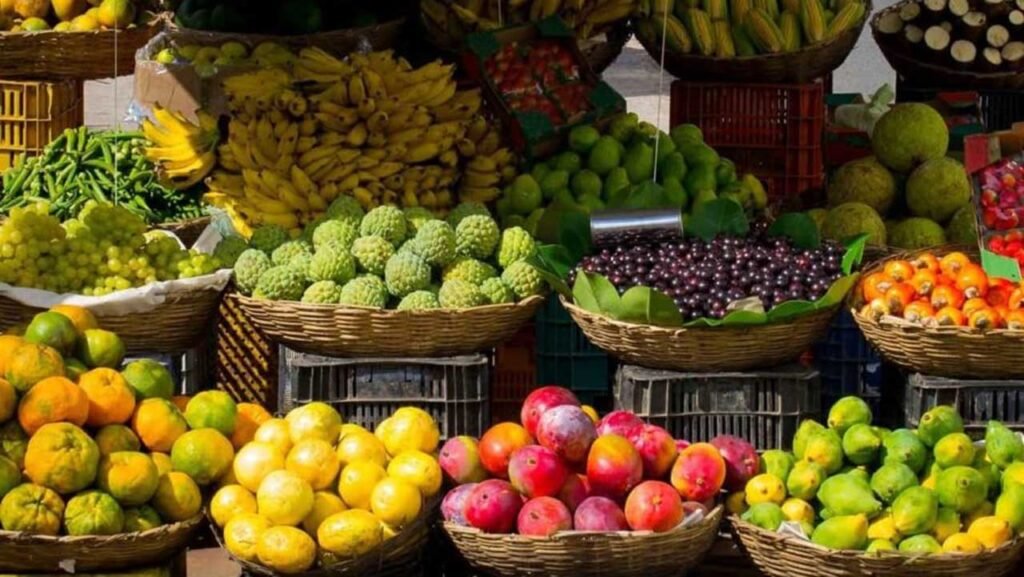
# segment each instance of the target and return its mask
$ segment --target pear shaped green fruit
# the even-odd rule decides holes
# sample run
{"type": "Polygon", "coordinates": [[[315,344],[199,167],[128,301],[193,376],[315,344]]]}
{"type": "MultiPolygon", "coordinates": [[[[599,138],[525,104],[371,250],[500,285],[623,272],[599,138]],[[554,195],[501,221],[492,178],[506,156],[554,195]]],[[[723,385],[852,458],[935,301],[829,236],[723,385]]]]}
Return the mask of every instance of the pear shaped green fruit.
{"type": "Polygon", "coordinates": [[[554,168],[558,170],[563,170],[567,172],[571,175],[574,174],[580,170],[582,166],[582,161],[580,155],[572,151],[564,151],[555,157],[555,164],[554,168]]]}
{"type": "Polygon", "coordinates": [[[781,524],[785,521],[785,517],[780,506],[774,503],[760,503],[752,506],[740,516],[744,521],[773,532],[777,530],[781,524]]]}
{"type": "Polygon", "coordinates": [[[616,167],[604,176],[604,181],[602,194],[608,203],[617,206],[623,201],[622,194],[629,191],[631,186],[627,173],[623,167],[616,167]]]}
{"type": "Polygon", "coordinates": [[[1015,482],[1011,482],[1004,489],[996,501],[995,506],[995,516],[1005,520],[1017,532],[1024,530],[1024,486],[1015,482]]]}
{"type": "Polygon", "coordinates": [[[814,543],[829,548],[839,550],[863,550],[868,544],[867,534],[868,526],[868,518],[864,515],[853,515],[849,516],[834,516],[824,521],[816,527],[810,540],[814,543]]]}
{"type": "Polygon", "coordinates": [[[843,474],[830,477],[823,482],[817,494],[818,500],[835,515],[842,516],[861,514],[866,515],[870,518],[876,515],[882,508],[882,503],[876,499],[868,483],[858,477],[851,474],[843,474]]]}
{"type": "Polygon", "coordinates": [[[936,523],[938,518],[939,501],[935,493],[930,490],[919,486],[909,488],[902,492],[894,501],[891,508],[891,512],[896,530],[902,535],[909,536],[926,533],[932,530],[936,523]]]}
{"type": "Polygon", "coordinates": [[[804,451],[807,441],[812,434],[825,430],[825,427],[816,421],[808,419],[801,422],[794,436],[793,443],[793,453],[797,460],[803,459],[804,451]]]}
{"type": "Polygon", "coordinates": [[[620,143],[614,138],[610,136],[601,136],[591,150],[588,159],[587,167],[600,176],[604,176],[608,174],[615,168],[620,166],[621,160],[620,143]]]}
{"type": "Polygon", "coordinates": [[[925,554],[937,554],[942,552],[941,546],[935,538],[927,534],[920,534],[905,539],[899,543],[898,550],[902,553],[925,554]]]}
{"type": "Polygon", "coordinates": [[[871,475],[865,466],[848,466],[841,469],[840,474],[846,474],[850,475],[866,484],[870,484],[871,475]]]}
{"type": "Polygon", "coordinates": [[[875,494],[886,504],[892,504],[897,497],[905,490],[918,484],[918,480],[915,474],[909,467],[902,463],[891,463],[881,466],[871,477],[870,485],[875,494]]]}
{"type": "Polygon", "coordinates": [[[697,197],[702,193],[707,191],[712,193],[716,193],[717,187],[714,173],[714,169],[706,165],[688,165],[688,169],[683,179],[683,183],[691,197],[697,197]]]}
{"type": "Polygon", "coordinates": [[[627,142],[633,138],[639,127],[639,116],[635,113],[624,113],[613,118],[608,127],[608,134],[617,141],[623,143],[627,142]]]}
{"type": "Polygon", "coordinates": [[[866,549],[866,553],[879,553],[885,551],[896,551],[896,546],[890,541],[882,539],[876,539],[869,543],[866,549]]]}
{"type": "Polygon", "coordinates": [[[959,513],[954,509],[940,506],[936,522],[929,534],[933,536],[939,543],[943,543],[948,537],[959,532],[961,528],[961,519],[959,513]]]}
{"type": "Polygon", "coordinates": [[[780,479],[788,480],[789,475],[793,468],[795,460],[793,454],[777,449],[774,449],[763,452],[760,459],[760,467],[761,471],[771,474],[780,479]]]}
{"type": "Polygon", "coordinates": [[[671,129],[670,134],[671,138],[678,148],[699,144],[703,144],[703,135],[701,129],[697,126],[693,124],[681,124],[671,129]]]}
{"type": "Polygon", "coordinates": [[[803,457],[804,461],[815,462],[822,466],[828,474],[833,474],[839,471],[843,465],[843,454],[840,437],[835,430],[828,429],[811,435],[806,444],[803,457]]]}
{"type": "Polygon", "coordinates": [[[848,428],[843,435],[842,440],[843,451],[849,461],[856,465],[866,465],[875,461],[881,448],[882,440],[871,426],[865,423],[857,423],[848,428]]]}
{"type": "Polygon", "coordinates": [[[881,459],[883,463],[904,463],[916,473],[920,473],[924,468],[929,454],[926,447],[913,431],[906,429],[896,429],[883,438],[881,459]]]}
{"type": "Polygon", "coordinates": [[[1017,434],[998,421],[989,421],[986,427],[985,446],[988,457],[991,462],[1003,469],[1007,467],[1015,461],[1024,460],[1024,443],[1017,434]]]}
{"type": "Polygon", "coordinates": [[[636,184],[650,180],[653,174],[654,164],[654,151],[651,146],[643,142],[639,142],[631,146],[627,151],[622,160],[622,165],[626,170],[631,183],[636,184]]]}
{"type": "Polygon", "coordinates": [[[788,493],[792,496],[808,501],[815,499],[821,484],[825,481],[827,474],[824,468],[816,463],[801,461],[797,461],[793,466],[787,478],[786,485],[788,493]]]}
{"type": "Polygon", "coordinates": [[[921,418],[917,428],[917,432],[920,439],[926,446],[932,447],[942,438],[951,433],[964,432],[962,418],[954,407],[946,405],[939,405],[926,412],[921,418]]]}
{"type": "Polygon", "coordinates": [[[571,150],[579,154],[588,154],[600,137],[600,133],[596,128],[591,125],[579,125],[570,130],[568,141],[571,150]]]}
{"type": "Polygon", "coordinates": [[[657,151],[657,157],[656,161],[660,163],[671,154],[676,153],[677,147],[669,135],[664,132],[659,131],[657,137],[658,148],[657,151]]]}
{"type": "Polygon", "coordinates": [[[687,171],[687,167],[684,159],[681,153],[677,151],[673,151],[658,162],[658,178],[661,179],[673,178],[682,181],[687,171]]]}
{"type": "Polygon", "coordinates": [[[950,433],[939,440],[933,447],[933,453],[935,461],[940,467],[947,468],[957,466],[971,466],[974,461],[975,449],[973,442],[965,433],[950,433]]]}
{"type": "Polygon", "coordinates": [[[827,422],[828,426],[833,429],[842,437],[850,427],[856,424],[861,424],[870,425],[872,420],[872,413],[870,408],[864,400],[858,397],[853,396],[849,396],[840,399],[832,406],[829,412],[827,422]]]}
{"type": "MultiPolygon", "coordinates": [[[[1003,488],[1003,480],[1005,476],[1002,470],[987,459],[987,454],[982,446],[981,448],[976,448],[974,459],[971,466],[980,472],[985,479],[989,490],[989,498],[994,500],[1000,493],[1003,488]]],[[[1024,463],[1021,463],[1022,467],[1021,473],[1024,473],[1024,463]]],[[[1012,465],[1006,470],[1008,471],[1014,466],[1012,465]]]]}
{"type": "Polygon", "coordinates": [[[972,512],[986,500],[988,493],[987,482],[980,472],[975,469],[964,466],[957,466],[942,470],[937,479],[935,491],[941,504],[946,507],[950,507],[963,514],[972,512]]]}
{"type": "Polygon", "coordinates": [[[673,208],[677,208],[682,211],[686,210],[689,203],[688,195],[684,187],[677,179],[671,178],[667,178],[662,181],[662,189],[666,204],[673,208]]]}

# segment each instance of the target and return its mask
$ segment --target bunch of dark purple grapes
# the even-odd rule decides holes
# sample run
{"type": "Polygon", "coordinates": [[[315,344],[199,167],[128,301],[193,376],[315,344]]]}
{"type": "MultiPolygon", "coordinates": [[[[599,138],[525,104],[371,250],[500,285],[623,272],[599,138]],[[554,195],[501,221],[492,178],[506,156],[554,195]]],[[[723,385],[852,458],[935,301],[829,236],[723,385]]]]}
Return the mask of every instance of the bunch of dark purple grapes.
{"type": "Polygon", "coordinates": [[[695,238],[676,243],[641,244],[602,249],[599,253],[584,257],[576,269],[570,272],[569,284],[573,284],[578,271],[604,275],[622,293],[634,286],[649,286],[673,298],[685,322],[702,317],[721,318],[730,312],[729,303],[753,297],[758,297],[766,311],[789,300],[819,300],[842,274],[840,267],[845,248],[833,242],[823,241],[820,248],[809,250],[794,247],[788,238],[767,236],[765,224],[753,225],[751,232],[746,238],[719,237],[709,243],[695,238]]]}

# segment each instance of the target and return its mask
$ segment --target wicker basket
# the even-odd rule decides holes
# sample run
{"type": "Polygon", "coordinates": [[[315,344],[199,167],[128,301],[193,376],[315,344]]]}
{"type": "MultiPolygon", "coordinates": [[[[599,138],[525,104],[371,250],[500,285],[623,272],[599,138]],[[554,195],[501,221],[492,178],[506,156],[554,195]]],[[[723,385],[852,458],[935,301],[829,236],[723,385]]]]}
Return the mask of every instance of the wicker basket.
{"type": "Polygon", "coordinates": [[[843,551],[831,550],[798,538],[768,531],[734,517],[729,517],[734,537],[759,570],[771,577],[986,577],[1000,577],[1012,570],[1024,551],[1024,539],[1019,538],[996,549],[970,555],[946,554],[919,556],[895,553],[868,554],[858,551],[843,551]]]}
{"type": "Polygon", "coordinates": [[[600,533],[570,531],[557,534],[551,538],[543,539],[503,534],[491,534],[449,523],[443,525],[446,533],[464,558],[476,569],[502,577],[536,576],[555,577],[605,576],[624,577],[665,577],[679,575],[697,565],[712,546],[717,536],[723,512],[722,506],[718,506],[701,522],[693,526],[675,529],[666,533],[634,532],[600,533]]]}
{"type": "Polygon", "coordinates": [[[510,337],[533,316],[543,301],[543,297],[535,296],[513,304],[491,305],[458,310],[442,309],[423,311],[404,311],[308,304],[291,301],[274,301],[247,297],[236,293],[225,298],[236,299],[251,322],[271,339],[298,351],[336,357],[419,357],[452,356],[490,349],[510,337]]]}
{"type": "Polygon", "coordinates": [[[105,571],[124,571],[126,567],[141,567],[168,560],[185,549],[196,530],[202,526],[203,517],[198,515],[187,521],[165,525],[141,532],[102,536],[54,537],[16,532],[0,531],[0,570],[11,572],[39,572],[63,574],[67,571],[82,573],[105,571]],[[65,566],[73,562],[70,570],[65,566]]]}
{"type": "Polygon", "coordinates": [[[891,11],[898,11],[903,5],[916,0],[904,0],[876,13],[872,18],[871,27],[874,38],[886,59],[898,75],[909,81],[936,88],[948,88],[954,90],[990,89],[997,90],[1010,90],[1024,87],[1024,71],[1020,70],[986,73],[978,73],[963,69],[958,69],[921,61],[912,55],[907,53],[905,44],[879,32],[878,25],[883,15],[891,11]]]}
{"type": "MultiPolygon", "coordinates": [[[[724,58],[674,52],[666,48],[664,68],[675,77],[689,81],[735,82],[785,84],[792,83],[803,84],[828,75],[844,62],[854,47],[867,20],[866,16],[858,26],[845,31],[835,38],[791,52],[740,57],[724,58]]],[[[637,37],[656,63],[661,61],[661,41],[638,33],[637,37]]],[[[867,2],[865,14],[870,14],[872,10],[871,2],[867,2]]]]}
{"type": "MultiPolygon", "coordinates": [[[[127,354],[183,352],[195,346],[211,329],[210,323],[215,316],[220,299],[220,291],[198,289],[175,292],[153,310],[143,313],[130,313],[121,315],[97,314],[98,323],[102,328],[116,333],[124,342],[127,354]]],[[[0,296],[0,326],[5,327],[27,321],[43,310],[23,304],[5,296],[0,296]]]]}
{"type": "Polygon", "coordinates": [[[197,30],[179,27],[170,22],[166,27],[166,37],[163,43],[146,45],[138,55],[138,59],[150,59],[168,43],[177,46],[188,44],[194,44],[202,46],[218,46],[228,41],[236,41],[253,48],[262,42],[271,41],[295,50],[312,46],[321,48],[334,54],[344,54],[361,50],[382,50],[392,48],[400,41],[407,18],[402,17],[370,26],[327,31],[304,35],[284,35],[248,34],[228,32],[197,30]]]}
{"type": "Polygon", "coordinates": [[[735,371],[780,365],[799,357],[826,334],[830,323],[840,304],[781,322],[752,326],[684,328],[669,328],[621,322],[586,311],[562,298],[562,303],[590,342],[626,362],[646,367],[693,372],[735,371]]]}
{"type": "MultiPolygon", "coordinates": [[[[870,344],[889,360],[907,369],[932,376],[959,378],[990,379],[1021,378],[1024,374],[1024,331],[1002,329],[982,331],[965,327],[927,327],[894,317],[885,317],[879,320],[859,313],[864,303],[858,286],[850,295],[851,312],[857,324],[870,344]]],[[[898,253],[877,262],[863,272],[863,278],[882,269],[889,260],[905,259],[921,252],[944,253],[948,250],[926,250],[909,253],[898,253]]]]}
{"type": "Polygon", "coordinates": [[[167,231],[172,233],[179,238],[185,247],[191,247],[198,239],[203,232],[211,222],[211,217],[207,216],[200,217],[179,221],[159,224],[152,227],[155,229],[167,231]]]}

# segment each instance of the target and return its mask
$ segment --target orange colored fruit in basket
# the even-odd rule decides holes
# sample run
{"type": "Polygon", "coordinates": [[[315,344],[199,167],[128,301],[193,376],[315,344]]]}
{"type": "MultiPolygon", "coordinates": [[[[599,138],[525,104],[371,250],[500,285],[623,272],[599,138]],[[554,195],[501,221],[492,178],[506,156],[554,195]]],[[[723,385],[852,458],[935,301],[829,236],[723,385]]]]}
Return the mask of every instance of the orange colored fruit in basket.
{"type": "Polygon", "coordinates": [[[939,309],[948,307],[959,310],[962,306],[965,300],[963,293],[955,287],[946,285],[941,285],[934,288],[931,294],[931,303],[934,308],[939,309]]]}
{"type": "Polygon", "coordinates": [[[158,452],[154,452],[149,455],[157,469],[158,472],[158,476],[162,476],[167,473],[173,470],[173,465],[169,457],[166,453],[158,452]]]}
{"type": "Polygon", "coordinates": [[[904,260],[894,260],[886,263],[883,269],[884,273],[897,282],[906,282],[913,276],[916,270],[911,262],[904,260]]]}
{"type": "Polygon", "coordinates": [[[955,283],[957,288],[963,292],[966,298],[985,297],[989,288],[988,276],[980,266],[974,264],[970,264],[961,268],[955,277],[955,283]]]}
{"type": "Polygon", "coordinates": [[[958,309],[950,306],[946,306],[937,311],[935,317],[936,323],[940,326],[964,326],[966,323],[966,319],[962,312],[958,309]]]}
{"type": "Polygon", "coordinates": [[[136,506],[144,504],[152,498],[157,488],[160,476],[155,465],[150,457],[140,452],[123,451],[114,453],[101,459],[98,471],[97,482],[98,487],[113,496],[122,506],[136,506]]]}
{"type": "Polygon", "coordinates": [[[111,368],[116,368],[120,366],[124,358],[126,350],[123,342],[117,334],[103,329],[87,329],[79,341],[76,355],[90,368],[104,367],[111,368]]]}
{"type": "Polygon", "coordinates": [[[680,452],[671,472],[671,483],[686,501],[705,501],[717,494],[721,489],[724,483],[726,474],[726,466],[725,461],[716,447],[708,443],[695,443],[680,452]]]}
{"type": "Polygon", "coordinates": [[[290,437],[289,426],[285,419],[277,418],[272,418],[259,426],[254,436],[253,441],[270,444],[278,449],[278,450],[285,457],[292,447],[292,443],[290,437]]]}
{"type": "Polygon", "coordinates": [[[942,273],[948,277],[955,278],[960,271],[966,266],[970,265],[970,260],[968,256],[961,252],[951,252],[939,259],[939,266],[942,273]]]}
{"type": "Polygon", "coordinates": [[[1003,307],[1009,307],[1010,297],[1015,289],[1014,285],[1005,279],[993,278],[989,278],[989,291],[985,298],[988,303],[994,307],[1002,306],[1003,307]]]}
{"type": "Polygon", "coordinates": [[[393,527],[399,528],[404,527],[416,519],[422,507],[423,496],[419,489],[410,482],[393,477],[389,477],[378,482],[371,493],[370,503],[372,513],[385,523],[393,527]]]}
{"type": "Polygon", "coordinates": [[[185,418],[191,429],[213,428],[226,437],[230,437],[233,433],[237,416],[237,405],[227,392],[217,390],[201,391],[190,399],[184,412],[185,418]]]}
{"type": "Polygon", "coordinates": [[[1010,310],[1005,317],[1005,322],[1006,328],[1014,330],[1020,330],[1024,329],[1024,310],[1010,310]]]}
{"type": "Polygon", "coordinates": [[[169,401],[162,399],[155,398],[145,400],[138,404],[132,419],[132,428],[148,450],[166,453],[170,451],[175,441],[188,430],[187,424],[177,407],[169,401]]]}
{"type": "Polygon", "coordinates": [[[353,509],[346,511],[340,512],[325,519],[320,525],[317,532],[317,539],[323,549],[342,558],[353,558],[368,553],[378,546],[383,541],[382,524],[373,514],[367,511],[358,509],[353,509]]]}
{"type": "Polygon", "coordinates": [[[914,289],[917,295],[923,297],[928,297],[934,288],[939,285],[938,277],[935,272],[927,269],[922,269],[916,271],[908,282],[914,289]]]}
{"type": "Polygon", "coordinates": [[[89,411],[87,424],[92,427],[101,427],[112,424],[119,424],[129,421],[134,411],[136,402],[133,392],[119,372],[109,368],[96,368],[82,375],[79,380],[79,385],[88,397],[89,403],[89,411]]]}
{"type": "Polygon", "coordinates": [[[13,354],[16,348],[25,343],[24,339],[20,336],[4,334],[0,336],[0,376],[5,375],[10,362],[14,358],[13,354]]]}
{"type": "Polygon", "coordinates": [[[53,312],[43,312],[35,315],[25,331],[24,338],[28,342],[47,345],[66,355],[73,352],[78,336],[77,330],[69,318],[59,313],[53,312]]]}
{"type": "Polygon", "coordinates": [[[27,392],[32,386],[46,378],[61,376],[65,374],[64,362],[59,352],[53,348],[43,345],[31,343],[24,343],[14,349],[5,374],[7,380],[21,393],[27,392]]]}
{"type": "Polygon", "coordinates": [[[918,270],[928,270],[937,274],[941,272],[939,260],[934,254],[928,253],[923,253],[914,257],[910,260],[911,264],[918,270]]]}
{"type": "Polygon", "coordinates": [[[916,322],[920,323],[928,320],[934,318],[935,314],[935,310],[929,302],[925,300],[919,300],[911,303],[904,308],[903,313],[903,318],[911,322],[916,322]]]}
{"type": "Polygon", "coordinates": [[[884,298],[891,311],[897,314],[901,313],[905,307],[913,301],[916,295],[914,288],[908,283],[901,282],[892,286],[885,294],[884,298]]]}
{"type": "Polygon", "coordinates": [[[975,311],[968,316],[968,327],[985,330],[999,328],[1002,322],[1001,317],[995,309],[989,307],[985,307],[975,311]]]}
{"type": "Polygon", "coordinates": [[[882,297],[879,297],[872,300],[861,309],[860,314],[871,318],[877,321],[884,316],[891,314],[891,310],[887,300],[882,297]]]}
{"type": "MultiPolygon", "coordinates": [[[[1011,310],[1021,309],[1024,302],[1024,288],[1017,287],[1013,289],[1008,300],[1007,305],[1011,310]]],[[[4,337],[0,337],[1,340],[4,337]]]]}
{"type": "Polygon", "coordinates": [[[238,483],[250,491],[255,493],[266,476],[275,471],[284,469],[286,455],[280,451],[278,447],[269,443],[257,442],[248,443],[238,451],[233,463],[233,473],[238,483]]]}
{"type": "Polygon", "coordinates": [[[17,393],[12,386],[6,379],[0,378],[0,423],[8,421],[15,413],[17,406],[17,393]]]}
{"type": "Polygon", "coordinates": [[[141,447],[141,442],[135,434],[129,427],[119,424],[113,424],[102,427],[95,435],[94,438],[102,456],[106,456],[118,451],[139,451],[141,447]]]}
{"type": "Polygon", "coordinates": [[[975,312],[984,309],[989,308],[989,305],[985,298],[975,297],[966,300],[961,309],[965,316],[970,317],[975,312]]]}
{"type": "Polygon", "coordinates": [[[55,536],[59,533],[64,510],[64,502],[58,494],[47,488],[36,484],[26,483],[11,490],[0,503],[0,522],[5,530],[55,536]]]}
{"type": "Polygon", "coordinates": [[[868,302],[884,296],[885,292],[891,288],[895,282],[888,274],[877,272],[869,275],[865,278],[862,284],[862,292],[864,300],[868,302]]]}
{"type": "Polygon", "coordinates": [[[86,330],[98,328],[99,324],[95,316],[87,308],[71,305],[59,304],[49,308],[50,312],[58,313],[65,316],[71,321],[79,335],[83,334],[86,330]]]}
{"type": "Polygon", "coordinates": [[[239,403],[237,406],[237,415],[234,430],[231,436],[231,440],[232,444],[236,450],[240,449],[247,443],[253,440],[256,430],[265,422],[271,419],[272,415],[263,407],[254,403],[239,403]]]}
{"type": "Polygon", "coordinates": [[[257,502],[255,496],[242,486],[236,484],[226,486],[218,490],[211,499],[209,507],[210,514],[217,526],[222,528],[234,517],[244,513],[257,513],[257,502]]]}
{"type": "Polygon", "coordinates": [[[314,492],[308,483],[296,474],[288,471],[274,471],[264,478],[257,492],[257,498],[260,514],[265,516],[273,523],[277,525],[298,525],[312,510],[314,502],[314,492]]]}
{"type": "Polygon", "coordinates": [[[493,426],[484,433],[478,444],[479,457],[483,466],[491,476],[508,480],[508,467],[511,456],[518,449],[533,444],[534,441],[525,428],[516,423],[504,422],[493,426]]]}
{"type": "Polygon", "coordinates": [[[313,539],[306,532],[294,527],[279,526],[268,529],[260,535],[257,545],[257,553],[259,561],[262,565],[281,573],[299,573],[307,570],[315,563],[316,559],[317,546],[313,539]]]}
{"type": "Polygon", "coordinates": [[[308,482],[314,490],[323,490],[333,485],[340,469],[339,457],[330,443],[317,439],[307,439],[294,445],[287,455],[286,462],[286,469],[296,474],[308,482]]]}
{"type": "Polygon", "coordinates": [[[231,468],[234,457],[234,450],[229,440],[217,430],[209,428],[204,428],[186,432],[175,441],[170,455],[174,470],[187,473],[199,485],[208,485],[216,481],[221,477],[231,468]]]}
{"type": "Polygon", "coordinates": [[[331,516],[344,511],[348,509],[343,500],[335,493],[328,491],[318,491],[314,493],[314,502],[312,510],[302,522],[302,526],[311,536],[316,537],[318,529],[325,519],[331,516]]]}
{"type": "Polygon", "coordinates": [[[25,455],[25,472],[27,477],[37,484],[45,486],[63,495],[73,494],[91,485],[96,478],[100,457],[98,448],[93,440],[80,428],[69,423],[52,423],[43,426],[30,438],[25,455]]]}
{"type": "Polygon", "coordinates": [[[295,444],[307,439],[318,439],[332,444],[336,443],[340,435],[340,430],[342,423],[342,417],[334,408],[324,402],[312,402],[289,411],[285,418],[288,424],[291,442],[295,444]]]}
{"type": "Polygon", "coordinates": [[[31,436],[44,425],[49,423],[68,422],[80,426],[85,424],[89,415],[89,400],[85,392],[71,381],[63,377],[50,377],[39,382],[24,395],[18,407],[18,420],[24,430],[31,436]]]}
{"type": "Polygon", "coordinates": [[[163,520],[178,522],[188,520],[200,512],[202,505],[202,499],[199,487],[192,478],[183,472],[173,471],[161,476],[151,503],[163,520]]]}

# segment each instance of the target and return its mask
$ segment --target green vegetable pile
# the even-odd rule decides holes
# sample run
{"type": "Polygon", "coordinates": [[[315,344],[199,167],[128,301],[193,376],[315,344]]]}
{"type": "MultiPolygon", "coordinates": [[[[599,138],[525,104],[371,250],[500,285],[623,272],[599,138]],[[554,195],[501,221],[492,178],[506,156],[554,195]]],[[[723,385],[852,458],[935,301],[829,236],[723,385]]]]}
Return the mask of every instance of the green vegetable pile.
{"type": "Polygon", "coordinates": [[[8,214],[12,208],[29,206],[41,201],[48,202],[52,214],[63,220],[75,218],[87,201],[91,200],[119,205],[153,225],[203,216],[200,195],[193,191],[178,191],[161,184],[150,161],[143,154],[145,139],[139,131],[90,131],[85,127],[67,130],[46,147],[39,156],[19,159],[13,167],[2,175],[3,190],[0,199],[0,213],[8,214]]]}

